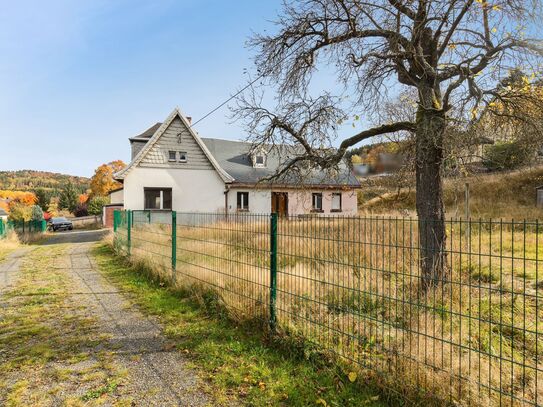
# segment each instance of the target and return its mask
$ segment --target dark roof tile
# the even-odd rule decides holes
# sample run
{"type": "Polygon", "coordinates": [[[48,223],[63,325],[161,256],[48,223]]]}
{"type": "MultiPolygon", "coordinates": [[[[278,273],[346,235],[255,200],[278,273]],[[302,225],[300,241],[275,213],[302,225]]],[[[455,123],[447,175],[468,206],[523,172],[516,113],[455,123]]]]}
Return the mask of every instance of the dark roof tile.
{"type": "Polygon", "coordinates": [[[158,122],[146,130],[142,133],[129,139],[131,141],[145,141],[151,138],[153,135],[158,129],[162,124],[161,122],[158,122]]]}

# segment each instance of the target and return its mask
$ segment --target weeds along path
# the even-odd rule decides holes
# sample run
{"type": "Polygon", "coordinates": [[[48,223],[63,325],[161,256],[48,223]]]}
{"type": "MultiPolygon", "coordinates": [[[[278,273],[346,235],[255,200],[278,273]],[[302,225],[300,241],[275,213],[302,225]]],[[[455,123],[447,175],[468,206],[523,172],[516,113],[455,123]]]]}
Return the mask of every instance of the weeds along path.
{"type": "Polygon", "coordinates": [[[0,404],[9,406],[30,405],[56,406],[61,405],[193,406],[210,405],[208,398],[202,391],[195,373],[187,367],[182,355],[165,340],[158,325],[130,307],[121,293],[99,275],[89,253],[92,243],[87,241],[83,243],[51,240],[49,245],[38,247],[19,258],[9,267],[11,277],[19,264],[19,274],[16,282],[10,277],[11,285],[0,296],[0,404]]]}

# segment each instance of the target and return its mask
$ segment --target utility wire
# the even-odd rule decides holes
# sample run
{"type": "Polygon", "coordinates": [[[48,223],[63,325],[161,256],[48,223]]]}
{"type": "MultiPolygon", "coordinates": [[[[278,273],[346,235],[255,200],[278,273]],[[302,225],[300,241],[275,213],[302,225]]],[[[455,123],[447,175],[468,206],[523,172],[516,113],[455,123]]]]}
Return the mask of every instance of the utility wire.
{"type": "Polygon", "coordinates": [[[261,74],[256,78],[250,82],[244,87],[233,95],[210,111],[191,125],[191,127],[193,127],[221,108],[233,99],[250,87],[264,76],[265,75],[261,74]]]}
{"type": "MultiPolygon", "coordinates": [[[[266,74],[262,73],[233,95],[214,108],[202,117],[196,121],[192,125],[191,123],[191,128],[195,126],[202,121],[214,113],[246,90],[259,80],[263,78],[266,74]]],[[[290,53],[286,55],[274,65],[274,68],[283,62],[289,57],[302,48],[306,44],[302,44],[290,53]]]]}

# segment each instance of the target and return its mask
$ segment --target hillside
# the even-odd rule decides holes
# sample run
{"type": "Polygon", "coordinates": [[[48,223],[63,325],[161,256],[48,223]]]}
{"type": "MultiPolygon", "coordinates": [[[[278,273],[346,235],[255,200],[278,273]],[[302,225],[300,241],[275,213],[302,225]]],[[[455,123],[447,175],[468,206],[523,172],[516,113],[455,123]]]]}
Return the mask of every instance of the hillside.
{"type": "Polygon", "coordinates": [[[89,188],[90,179],[83,177],[69,175],[50,172],[27,170],[20,170],[18,171],[0,171],[0,190],[13,190],[26,191],[41,188],[48,190],[60,189],[64,185],[70,182],[74,184],[77,189],[83,191],[89,188]]]}
{"type": "MultiPolygon", "coordinates": [[[[463,217],[465,212],[464,201],[465,183],[470,183],[470,206],[472,218],[501,218],[530,219],[543,218],[543,209],[535,207],[536,195],[535,188],[543,184],[543,166],[532,168],[527,168],[515,171],[475,175],[463,178],[446,179],[444,185],[444,201],[448,217],[463,217]]],[[[415,208],[415,194],[414,187],[401,189],[395,188],[393,180],[380,178],[362,182],[363,187],[359,194],[359,206],[362,211],[386,214],[395,213],[414,214],[415,208]]]]}

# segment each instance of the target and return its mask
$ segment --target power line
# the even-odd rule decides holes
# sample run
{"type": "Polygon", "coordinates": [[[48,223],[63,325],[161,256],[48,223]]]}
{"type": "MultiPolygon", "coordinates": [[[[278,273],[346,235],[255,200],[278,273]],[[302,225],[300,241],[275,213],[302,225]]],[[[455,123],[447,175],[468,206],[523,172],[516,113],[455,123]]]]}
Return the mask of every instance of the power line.
{"type": "MultiPolygon", "coordinates": [[[[196,121],[191,125],[191,128],[195,126],[202,121],[214,113],[243,92],[250,87],[259,80],[265,76],[265,74],[261,73],[253,80],[233,95],[214,108],[202,117],[196,121]]],[[[274,68],[283,62],[289,57],[302,48],[306,44],[302,44],[290,53],[287,54],[274,65],[274,68]]]]}
{"type": "Polygon", "coordinates": [[[192,124],[191,127],[193,127],[221,108],[233,99],[250,87],[257,81],[263,77],[265,75],[261,74],[260,75],[240,90],[223,102],[217,106],[209,112],[192,124]]]}

